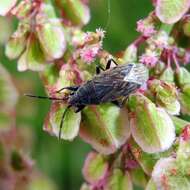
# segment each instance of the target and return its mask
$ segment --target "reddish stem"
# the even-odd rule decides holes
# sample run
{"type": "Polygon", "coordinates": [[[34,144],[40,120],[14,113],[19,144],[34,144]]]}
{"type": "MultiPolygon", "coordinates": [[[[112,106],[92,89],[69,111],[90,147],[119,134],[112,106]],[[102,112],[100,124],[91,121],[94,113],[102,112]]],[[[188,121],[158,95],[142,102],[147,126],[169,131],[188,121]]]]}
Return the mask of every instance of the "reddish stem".
{"type": "Polygon", "coordinates": [[[141,35],[143,36],[140,36],[131,44],[137,47],[141,45],[143,43],[148,39],[148,37],[141,35]]]}

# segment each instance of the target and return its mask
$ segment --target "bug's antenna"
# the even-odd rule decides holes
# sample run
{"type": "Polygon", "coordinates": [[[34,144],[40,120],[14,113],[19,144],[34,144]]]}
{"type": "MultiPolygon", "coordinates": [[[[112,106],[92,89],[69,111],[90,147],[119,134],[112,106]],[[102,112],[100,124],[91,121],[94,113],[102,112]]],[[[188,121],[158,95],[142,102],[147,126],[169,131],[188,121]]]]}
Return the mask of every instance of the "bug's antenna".
{"type": "Polygon", "coordinates": [[[64,111],[61,119],[59,131],[59,141],[61,138],[61,130],[63,126],[63,122],[67,112],[71,106],[72,105],[68,105],[64,111]]]}
{"type": "Polygon", "coordinates": [[[110,0],[107,0],[107,7],[108,11],[107,14],[108,12],[107,18],[107,22],[104,28],[104,30],[107,30],[108,27],[110,22],[111,14],[111,4],[110,0]]]}
{"type": "Polygon", "coordinates": [[[66,100],[69,98],[57,98],[45,96],[41,96],[29,94],[24,94],[24,96],[26,96],[34,98],[43,99],[56,100],[63,100],[61,101],[66,100]]]}

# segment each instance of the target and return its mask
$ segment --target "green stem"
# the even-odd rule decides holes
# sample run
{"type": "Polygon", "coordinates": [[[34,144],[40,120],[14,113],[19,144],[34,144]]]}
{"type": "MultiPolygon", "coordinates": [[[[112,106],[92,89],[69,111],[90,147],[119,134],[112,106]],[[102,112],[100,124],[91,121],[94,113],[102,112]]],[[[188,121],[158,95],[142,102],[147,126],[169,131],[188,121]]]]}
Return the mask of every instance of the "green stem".
{"type": "Polygon", "coordinates": [[[172,23],[171,25],[167,24],[161,24],[160,30],[162,30],[168,33],[169,34],[170,34],[172,30],[174,25],[172,23]]]}

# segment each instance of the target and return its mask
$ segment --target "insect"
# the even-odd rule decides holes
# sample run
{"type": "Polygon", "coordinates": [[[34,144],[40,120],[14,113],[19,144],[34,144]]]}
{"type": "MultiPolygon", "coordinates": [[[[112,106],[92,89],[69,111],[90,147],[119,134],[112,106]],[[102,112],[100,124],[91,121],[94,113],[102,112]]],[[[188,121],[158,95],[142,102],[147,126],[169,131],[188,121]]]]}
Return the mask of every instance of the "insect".
{"type": "Polygon", "coordinates": [[[86,107],[84,106],[91,105],[97,105],[108,102],[111,102],[121,107],[127,99],[130,94],[140,88],[148,79],[148,71],[146,67],[142,64],[137,64],[133,63],[118,65],[113,59],[109,59],[107,63],[105,71],[102,67],[97,67],[97,74],[92,79],[81,85],[77,86],[73,86],[65,87],[56,92],[59,93],[66,89],[70,91],[69,95],[63,99],[58,99],[51,97],[36,96],[32,95],[28,95],[26,96],[41,98],[47,98],[51,100],[66,100],[68,104],[67,108],[64,110],[60,124],[59,139],[61,135],[61,131],[63,124],[64,118],[69,108],[73,107],[76,113],[80,111],[86,107]],[[115,67],[110,68],[112,63],[114,63],[115,67]],[[103,72],[99,71],[103,70],[103,72]]]}

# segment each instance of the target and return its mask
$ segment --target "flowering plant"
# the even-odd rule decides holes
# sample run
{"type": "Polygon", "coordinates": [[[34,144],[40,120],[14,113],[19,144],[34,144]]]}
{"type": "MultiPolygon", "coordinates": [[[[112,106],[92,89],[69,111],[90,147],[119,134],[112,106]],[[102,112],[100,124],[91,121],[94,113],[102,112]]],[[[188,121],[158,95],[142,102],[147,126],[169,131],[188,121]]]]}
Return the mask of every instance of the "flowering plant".
{"type": "MultiPolygon", "coordinates": [[[[143,87],[131,95],[122,109],[110,103],[94,106],[88,106],[82,112],[76,113],[71,109],[66,113],[64,124],[61,130],[61,139],[72,140],[79,135],[82,139],[93,147],[94,151],[88,154],[82,171],[86,182],[82,185],[81,190],[133,189],[134,184],[142,187],[147,190],[160,189],[158,190],[190,189],[189,177],[190,167],[190,123],[182,118],[186,115],[190,115],[190,73],[185,67],[190,61],[189,45],[183,42],[190,37],[190,19],[189,12],[190,0],[159,0],[153,1],[154,9],[147,17],[137,22],[137,30],[140,34],[137,39],[118,55],[112,55],[103,48],[103,40],[106,36],[105,31],[98,29],[93,32],[85,32],[81,29],[90,20],[90,12],[87,1],[81,0],[56,0],[54,6],[50,1],[36,0],[23,0],[19,2],[15,0],[3,0],[0,4],[0,15],[7,16],[15,16],[19,21],[18,27],[6,44],[5,53],[10,59],[17,59],[17,66],[19,71],[31,70],[38,72],[48,95],[52,97],[61,97],[68,93],[66,90],[59,94],[55,93],[60,89],[66,86],[81,85],[95,75],[96,66],[105,67],[107,61],[111,56],[118,64],[131,63],[143,63],[149,70],[149,79],[143,87]]],[[[52,102],[50,110],[45,120],[43,129],[51,135],[59,137],[59,130],[62,114],[67,106],[67,102],[52,102]]]]}

